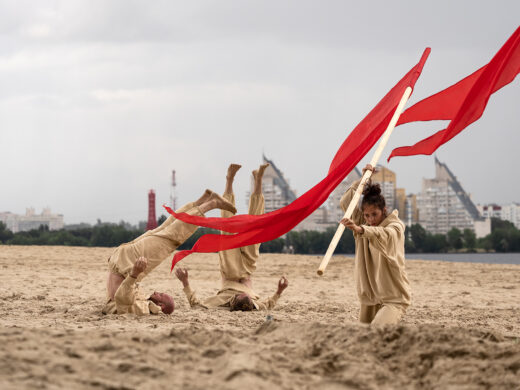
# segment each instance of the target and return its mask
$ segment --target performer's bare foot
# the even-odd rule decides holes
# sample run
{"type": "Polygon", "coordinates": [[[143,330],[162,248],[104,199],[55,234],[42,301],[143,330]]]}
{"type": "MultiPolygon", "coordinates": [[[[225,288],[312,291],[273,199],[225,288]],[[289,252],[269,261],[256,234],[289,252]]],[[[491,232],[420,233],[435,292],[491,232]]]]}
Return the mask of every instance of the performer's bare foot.
{"type": "Polygon", "coordinates": [[[226,177],[227,180],[233,180],[235,175],[240,168],[242,167],[241,165],[232,163],[232,164],[229,165],[226,177]]]}
{"type": "Polygon", "coordinates": [[[216,208],[228,211],[235,214],[237,210],[232,204],[213,191],[208,201],[199,206],[201,212],[204,213],[208,211],[216,208]]]}
{"type": "Polygon", "coordinates": [[[253,193],[257,194],[261,194],[262,186],[262,180],[264,173],[265,169],[270,165],[269,163],[265,163],[265,164],[260,165],[260,167],[252,172],[254,179],[254,189],[253,193]]]}
{"type": "Polygon", "coordinates": [[[265,169],[270,165],[269,163],[265,163],[265,164],[260,165],[260,167],[252,172],[254,179],[257,180],[262,179],[265,169]]]}
{"type": "Polygon", "coordinates": [[[212,193],[210,200],[211,201],[215,202],[215,208],[217,208],[228,211],[234,214],[237,212],[237,211],[234,205],[216,193],[212,193]]]}
{"type": "Polygon", "coordinates": [[[233,186],[234,178],[237,172],[241,167],[241,165],[233,163],[229,165],[226,177],[226,184],[224,194],[228,194],[232,195],[233,193],[233,186]]]}
{"type": "Polygon", "coordinates": [[[195,205],[199,206],[208,201],[210,198],[213,191],[206,189],[202,196],[196,201],[195,202],[194,201],[195,205]]]}

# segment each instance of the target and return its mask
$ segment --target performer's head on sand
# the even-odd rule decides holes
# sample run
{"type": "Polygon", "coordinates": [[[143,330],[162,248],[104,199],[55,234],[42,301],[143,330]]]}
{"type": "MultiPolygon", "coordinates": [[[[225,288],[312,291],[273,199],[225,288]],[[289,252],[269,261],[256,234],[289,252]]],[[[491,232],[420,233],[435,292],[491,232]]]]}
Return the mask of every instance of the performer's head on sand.
{"type": "MultiPolygon", "coordinates": [[[[247,292],[235,292],[223,306],[228,306],[230,311],[252,311],[258,309],[258,308],[253,299],[247,292]]],[[[184,287],[185,291],[191,291],[189,281],[188,270],[185,268],[177,267],[175,270],[175,274],[184,287]]],[[[288,279],[283,275],[279,280],[277,289],[275,295],[277,298],[281,296],[284,290],[288,287],[289,283],[288,279]]],[[[246,281],[238,283],[250,284],[251,280],[249,279],[246,281]]],[[[196,304],[190,301],[190,305],[194,306],[198,304],[198,298],[196,304]]]]}
{"type": "MultiPolygon", "coordinates": [[[[256,309],[252,298],[246,293],[241,293],[235,295],[231,300],[229,304],[230,311],[252,311],[256,309]]],[[[289,283],[286,277],[282,276],[278,283],[278,288],[276,293],[279,297],[287,287],[289,283]]]]}

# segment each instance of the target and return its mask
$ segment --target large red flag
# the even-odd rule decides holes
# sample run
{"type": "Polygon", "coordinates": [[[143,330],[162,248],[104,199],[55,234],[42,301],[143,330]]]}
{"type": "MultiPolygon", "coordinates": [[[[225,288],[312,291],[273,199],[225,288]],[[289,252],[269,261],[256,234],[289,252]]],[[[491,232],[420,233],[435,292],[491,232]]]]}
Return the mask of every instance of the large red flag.
{"type": "Polygon", "coordinates": [[[431,49],[427,48],[418,64],[413,67],[387,94],[378,104],[356,127],[340,147],[331,164],[327,176],[317,184],[290,204],[282,208],[263,215],[239,215],[228,218],[205,218],[182,213],[178,214],[169,208],[165,207],[168,212],[183,221],[200,226],[209,227],[236,234],[232,235],[208,234],[203,236],[196,242],[191,250],[176,252],[172,262],[172,270],[176,263],[186,256],[194,252],[214,252],[269,241],[281,236],[289,231],[321,205],[335,188],[368,152],[382,135],[391,119],[405,90],[409,86],[413,88],[421,72],[431,49]]]}
{"type": "Polygon", "coordinates": [[[430,155],[439,147],[450,140],[472,123],[481,117],[491,94],[513,81],[516,76],[520,71],[520,26],[495,55],[488,64],[448,88],[417,103],[404,112],[397,125],[417,121],[444,120],[451,120],[447,128],[436,133],[412,146],[400,147],[393,150],[388,159],[397,156],[406,156],[422,154],[430,155]]]}

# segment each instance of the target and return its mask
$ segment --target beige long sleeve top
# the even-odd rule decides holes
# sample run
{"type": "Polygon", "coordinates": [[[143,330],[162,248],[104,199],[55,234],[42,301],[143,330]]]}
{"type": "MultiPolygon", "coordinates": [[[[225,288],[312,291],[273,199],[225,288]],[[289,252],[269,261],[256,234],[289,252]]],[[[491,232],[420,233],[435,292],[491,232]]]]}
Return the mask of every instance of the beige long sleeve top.
{"type": "MultiPolygon", "coordinates": [[[[355,255],[355,277],[357,291],[361,304],[372,305],[388,303],[399,304],[407,306],[411,303],[411,290],[405,268],[404,245],[405,238],[404,233],[406,225],[399,219],[397,209],[391,213],[377,226],[366,226],[361,210],[357,206],[351,218],[356,224],[362,226],[364,230],[363,234],[354,233],[356,250],[355,255]]],[[[339,203],[344,212],[347,208],[360,182],[359,179],[348,189],[339,203]]]]}
{"type": "Polygon", "coordinates": [[[147,299],[140,293],[138,284],[132,276],[128,275],[123,281],[115,293],[114,300],[107,298],[107,302],[102,310],[103,314],[124,314],[131,313],[139,315],[157,314],[161,312],[161,308],[151,301],[147,299]]]}
{"type": "Polygon", "coordinates": [[[262,300],[253,290],[241,283],[230,281],[225,281],[216,295],[205,299],[206,300],[200,300],[190,286],[185,287],[183,291],[184,291],[191,307],[199,306],[206,308],[229,307],[230,300],[236,295],[242,293],[246,293],[251,297],[256,310],[268,310],[274,308],[280,296],[280,295],[276,293],[271,297],[262,300]]]}

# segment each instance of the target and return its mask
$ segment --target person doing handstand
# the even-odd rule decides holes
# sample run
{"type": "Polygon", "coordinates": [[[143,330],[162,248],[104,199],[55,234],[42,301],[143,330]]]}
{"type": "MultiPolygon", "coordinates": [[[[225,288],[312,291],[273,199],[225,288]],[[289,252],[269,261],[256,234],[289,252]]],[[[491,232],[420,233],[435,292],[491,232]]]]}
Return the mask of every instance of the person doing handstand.
{"type": "MultiPolygon", "coordinates": [[[[179,267],[175,271],[177,278],[183,283],[184,291],[191,306],[201,306],[206,308],[227,307],[232,311],[237,310],[246,311],[268,309],[274,307],[280,296],[288,285],[288,280],[284,277],[280,278],[276,293],[271,297],[263,300],[253,291],[251,275],[256,269],[256,262],[259,257],[259,251],[260,243],[239,248],[236,248],[219,252],[219,266],[222,280],[221,287],[217,294],[202,301],[197,298],[189,283],[187,270],[179,267]]],[[[270,164],[262,164],[258,170],[253,170],[254,189],[249,200],[249,215],[259,215],[265,213],[265,202],[262,190],[262,179],[265,170],[270,164]]],[[[223,198],[235,206],[235,199],[233,189],[234,177],[241,166],[237,164],[231,164],[228,169],[226,177],[226,184],[223,198]]],[[[220,214],[225,218],[232,216],[235,213],[223,209],[220,214]]]]}
{"type": "MultiPolygon", "coordinates": [[[[174,299],[168,294],[155,292],[147,298],[139,292],[138,283],[172,253],[195,232],[198,226],[185,223],[171,216],[156,229],[148,231],[131,242],[118,246],[108,260],[107,293],[106,303],[102,311],[105,314],[118,314],[133,313],[141,315],[146,314],[156,314],[161,311],[166,314],[171,314],[174,309],[174,299]]],[[[211,190],[207,190],[197,201],[189,203],[178,209],[177,213],[185,212],[191,215],[204,216],[204,213],[216,208],[230,212],[236,212],[235,206],[211,190]]]]}
{"type": "MultiPolygon", "coordinates": [[[[358,296],[361,304],[359,318],[360,322],[377,325],[394,324],[399,322],[411,302],[411,291],[405,268],[404,246],[405,238],[404,233],[406,225],[399,219],[397,209],[388,214],[384,198],[381,194],[380,184],[369,184],[364,187],[361,209],[356,206],[351,219],[345,218],[341,220],[342,224],[353,231],[355,242],[355,267],[354,271],[358,296]]],[[[360,182],[358,179],[346,192],[339,202],[344,212],[348,207],[360,182]]],[[[369,163],[362,172],[368,170],[375,171],[369,163]]]]}

